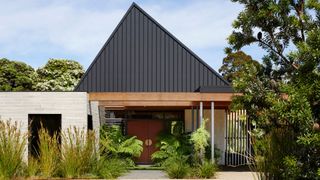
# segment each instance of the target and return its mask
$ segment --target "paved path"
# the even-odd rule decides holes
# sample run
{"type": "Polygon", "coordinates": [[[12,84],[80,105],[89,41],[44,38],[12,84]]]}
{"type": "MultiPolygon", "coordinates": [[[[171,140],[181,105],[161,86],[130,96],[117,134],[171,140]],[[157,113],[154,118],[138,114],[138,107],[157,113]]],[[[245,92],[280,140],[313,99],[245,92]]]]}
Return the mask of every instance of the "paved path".
{"type": "Polygon", "coordinates": [[[252,172],[248,171],[221,171],[223,172],[218,172],[216,176],[216,179],[221,180],[254,180],[254,177],[252,172]]]}
{"type": "MultiPolygon", "coordinates": [[[[165,172],[164,172],[160,170],[131,170],[130,172],[123,176],[118,179],[168,179],[168,177],[165,172]]],[[[216,179],[221,180],[254,180],[253,175],[251,172],[245,171],[221,171],[223,172],[218,172],[216,176],[216,179]]]]}
{"type": "Polygon", "coordinates": [[[160,170],[131,170],[131,171],[123,176],[122,176],[118,179],[168,179],[166,173],[160,170]]]}

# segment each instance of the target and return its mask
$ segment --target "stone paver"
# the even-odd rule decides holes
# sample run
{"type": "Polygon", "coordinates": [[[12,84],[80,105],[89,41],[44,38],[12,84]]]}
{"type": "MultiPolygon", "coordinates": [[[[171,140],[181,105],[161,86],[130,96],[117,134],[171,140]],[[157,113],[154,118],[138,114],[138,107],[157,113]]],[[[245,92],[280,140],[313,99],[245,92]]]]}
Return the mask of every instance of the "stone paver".
{"type": "Polygon", "coordinates": [[[253,180],[255,179],[253,173],[249,171],[221,171],[223,172],[218,172],[216,176],[216,179],[221,180],[253,180]]]}
{"type": "Polygon", "coordinates": [[[168,179],[166,173],[160,170],[131,170],[131,171],[123,176],[122,176],[118,179],[168,179]]]}
{"type": "MultiPolygon", "coordinates": [[[[123,176],[122,176],[118,179],[169,179],[165,172],[164,172],[160,170],[131,170],[131,171],[123,176]]],[[[254,178],[253,173],[252,173],[248,171],[222,171],[217,173],[216,178],[218,180],[254,180],[254,178]]]]}

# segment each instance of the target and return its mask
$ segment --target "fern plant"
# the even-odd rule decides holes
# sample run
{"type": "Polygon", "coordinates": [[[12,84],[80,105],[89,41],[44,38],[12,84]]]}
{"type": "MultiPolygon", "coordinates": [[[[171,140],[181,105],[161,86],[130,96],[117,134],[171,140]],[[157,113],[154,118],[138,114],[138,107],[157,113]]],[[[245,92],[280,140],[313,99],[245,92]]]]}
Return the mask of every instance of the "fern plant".
{"type": "Polygon", "coordinates": [[[108,156],[110,156],[114,158],[121,158],[125,159],[131,163],[132,165],[133,163],[132,158],[140,156],[143,150],[143,142],[140,140],[135,136],[130,137],[126,136],[123,135],[119,126],[114,125],[110,127],[103,127],[101,131],[101,136],[100,140],[101,148],[102,153],[108,156]]]}
{"type": "Polygon", "coordinates": [[[176,157],[180,155],[186,155],[188,158],[192,150],[191,145],[189,142],[189,136],[184,134],[179,134],[175,133],[173,134],[163,133],[158,137],[158,141],[156,145],[159,149],[159,151],[154,152],[151,156],[152,160],[159,166],[162,166],[169,157],[176,157]]]}

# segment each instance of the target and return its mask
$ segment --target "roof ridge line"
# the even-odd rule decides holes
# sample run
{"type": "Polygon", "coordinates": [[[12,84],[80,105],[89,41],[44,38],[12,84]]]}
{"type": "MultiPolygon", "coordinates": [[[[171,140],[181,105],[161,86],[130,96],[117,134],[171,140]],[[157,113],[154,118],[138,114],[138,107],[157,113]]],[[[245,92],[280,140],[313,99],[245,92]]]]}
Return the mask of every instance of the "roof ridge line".
{"type": "Polygon", "coordinates": [[[107,40],[100,49],[99,51],[92,62],[91,63],[85,72],[85,73],[81,78],[78,83],[77,86],[75,86],[74,90],[76,90],[80,85],[82,81],[87,75],[88,73],[96,62],[98,58],[101,54],[105,48],[110,42],[113,37],[117,31],[123,23],[126,18],[132,9],[133,8],[139,6],[134,2],[133,2],[126,12],[124,16],[122,17],[120,21],[112,32],[107,39],[107,40]]]}

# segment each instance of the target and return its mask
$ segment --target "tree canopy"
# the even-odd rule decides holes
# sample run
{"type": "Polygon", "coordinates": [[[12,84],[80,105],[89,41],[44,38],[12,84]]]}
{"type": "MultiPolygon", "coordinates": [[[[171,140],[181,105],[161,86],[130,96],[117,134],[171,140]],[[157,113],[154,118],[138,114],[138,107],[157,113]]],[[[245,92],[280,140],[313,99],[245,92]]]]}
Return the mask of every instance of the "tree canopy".
{"type": "Polygon", "coordinates": [[[246,109],[249,118],[255,128],[250,134],[255,138],[254,145],[256,157],[259,157],[260,164],[264,164],[262,171],[265,179],[279,179],[283,178],[304,179],[315,178],[320,170],[320,137],[318,128],[320,121],[320,51],[319,47],[320,41],[320,2],[316,0],[255,0],[251,1],[243,0],[231,0],[243,5],[244,9],[233,23],[234,30],[228,39],[232,52],[229,52],[221,69],[225,77],[231,77],[233,87],[237,92],[241,92],[243,96],[238,96],[233,99],[233,107],[246,109]],[[241,52],[241,48],[252,45],[256,44],[264,50],[266,54],[260,61],[259,66],[252,62],[249,57],[241,52]],[[240,64],[237,59],[243,59],[240,64]]]}
{"type": "Polygon", "coordinates": [[[63,59],[49,59],[45,66],[35,70],[30,66],[22,62],[15,61],[11,61],[4,58],[0,60],[0,91],[72,91],[77,84],[84,73],[83,67],[79,63],[75,61],[63,59]]]}
{"type": "Polygon", "coordinates": [[[35,72],[33,68],[30,66],[22,62],[16,61],[11,61],[7,59],[3,58],[1,59],[0,60],[0,91],[13,91],[32,90],[34,75],[35,77],[35,72]]]}
{"type": "Polygon", "coordinates": [[[84,73],[83,67],[77,62],[76,61],[61,59],[49,59],[49,60],[45,66],[36,70],[37,74],[36,85],[35,83],[34,89],[38,91],[72,91],[77,84],[84,73]]]}

